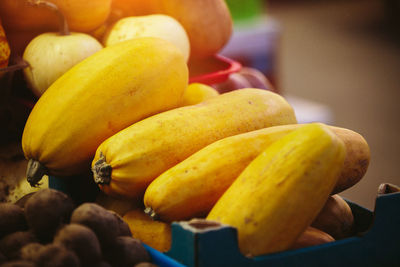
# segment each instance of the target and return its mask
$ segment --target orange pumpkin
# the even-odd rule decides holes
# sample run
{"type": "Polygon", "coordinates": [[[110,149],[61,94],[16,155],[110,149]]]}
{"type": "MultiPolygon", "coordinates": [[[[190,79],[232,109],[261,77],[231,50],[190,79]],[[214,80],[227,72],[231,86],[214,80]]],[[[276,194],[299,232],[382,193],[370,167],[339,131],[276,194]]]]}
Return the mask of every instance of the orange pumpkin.
{"type": "MultiPolygon", "coordinates": [[[[41,0],[0,0],[0,16],[2,17],[4,28],[11,31],[39,31],[43,32],[47,31],[56,30],[59,28],[59,23],[57,15],[49,9],[35,6],[31,4],[41,0]]],[[[88,1],[76,0],[47,0],[57,5],[66,18],[71,31],[88,32],[98,27],[106,21],[110,12],[112,0],[92,0],[88,1]]]]}
{"type": "Polygon", "coordinates": [[[183,26],[188,34],[191,46],[191,58],[204,58],[218,53],[225,45],[231,37],[233,24],[229,9],[225,1],[221,0],[158,0],[160,4],[159,3],[160,12],[171,16],[178,20],[183,26]]]}
{"type": "Polygon", "coordinates": [[[191,57],[198,58],[204,58],[218,53],[225,45],[229,40],[231,36],[233,27],[231,15],[225,0],[145,0],[113,0],[110,21],[113,22],[123,17],[153,14],[163,14],[171,16],[180,22],[185,29],[189,37],[191,46],[191,57]]]}
{"type": "Polygon", "coordinates": [[[131,16],[141,16],[146,15],[153,14],[156,9],[157,11],[158,0],[148,0],[144,1],[142,0],[113,0],[112,3],[110,18],[110,21],[114,22],[121,18],[131,16]]]}

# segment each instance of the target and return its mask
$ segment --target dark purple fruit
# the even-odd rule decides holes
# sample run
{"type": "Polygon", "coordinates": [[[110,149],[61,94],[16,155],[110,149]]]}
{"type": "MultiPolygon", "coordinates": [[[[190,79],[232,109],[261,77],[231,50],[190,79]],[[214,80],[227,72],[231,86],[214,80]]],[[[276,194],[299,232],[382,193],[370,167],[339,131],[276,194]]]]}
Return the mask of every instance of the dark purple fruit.
{"type": "Polygon", "coordinates": [[[38,191],[29,198],[25,204],[25,214],[28,225],[41,241],[50,241],[59,227],[69,222],[71,214],[74,208],[73,200],[67,195],[60,191],[54,189],[46,188],[38,191]]]}
{"type": "Polygon", "coordinates": [[[11,233],[18,231],[23,231],[28,229],[27,223],[25,218],[24,211],[22,208],[15,204],[9,203],[0,203],[0,238],[1,238],[11,233]]]}
{"type": "Polygon", "coordinates": [[[125,267],[131,267],[141,262],[149,262],[151,259],[149,254],[141,242],[137,239],[132,237],[124,236],[118,236],[113,246],[108,247],[106,251],[103,252],[105,258],[112,266],[125,267]]]}
{"type": "Polygon", "coordinates": [[[89,202],[79,205],[73,212],[71,218],[71,223],[75,223],[84,225],[88,227],[94,231],[99,240],[102,247],[105,247],[113,243],[116,238],[119,234],[119,225],[118,218],[112,213],[98,204],[89,202]]]}
{"type": "Polygon", "coordinates": [[[19,231],[7,235],[0,240],[0,252],[9,259],[15,259],[19,257],[20,249],[24,246],[29,243],[36,242],[37,240],[35,236],[32,232],[28,231],[19,231]]]}
{"type": "Polygon", "coordinates": [[[71,224],[66,225],[58,231],[54,238],[53,243],[60,244],[64,246],[68,249],[75,252],[83,266],[92,266],[101,261],[101,251],[100,244],[96,235],[91,229],[86,226],[78,224],[71,223],[71,224]]]}
{"type": "Polygon", "coordinates": [[[52,243],[47,245],[39,251],[38,258],[36,264],[41,267],[77,267],[81,266],[79,259],[76,254],[72,251],[59,244],[54,244],[52,243]]]}

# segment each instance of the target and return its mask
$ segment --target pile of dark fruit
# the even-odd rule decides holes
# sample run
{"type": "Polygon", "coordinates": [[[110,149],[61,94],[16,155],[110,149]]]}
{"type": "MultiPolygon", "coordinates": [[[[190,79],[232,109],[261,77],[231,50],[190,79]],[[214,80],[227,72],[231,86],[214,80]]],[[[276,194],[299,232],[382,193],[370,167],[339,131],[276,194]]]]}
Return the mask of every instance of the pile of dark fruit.
{"type": "Polygon", "coordinates": [[[144,246],[139,240],[132,237],[128,226],[117,213],[106,209],[95,203],[88,202],[75,206],[73,201],[69,196],[58,190],[46,188],[30,195],[14,204],[8,203],[0,203],[0,267],[18,266],[55,267],[94,266],[98,267],[113,266],[123,267],[156,266],[150,262],[151,258],[144,246]]]}

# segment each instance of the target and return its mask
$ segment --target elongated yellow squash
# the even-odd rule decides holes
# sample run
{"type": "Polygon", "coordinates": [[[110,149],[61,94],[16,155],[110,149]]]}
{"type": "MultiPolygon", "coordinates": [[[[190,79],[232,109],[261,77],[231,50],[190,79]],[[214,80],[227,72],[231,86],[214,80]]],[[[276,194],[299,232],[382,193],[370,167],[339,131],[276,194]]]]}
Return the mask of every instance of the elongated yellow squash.
{"type": "Polygon", "coordinates": [[[356,132],[347,130],[345,128],[337,127],[332,128],[335,132],[345,144],[346,148],[346,159],[343,168],[343,170],[335,187],[332,194],[336,194],[345,190],[351,187],[360,181],[364,176],[368,169],[370,161],[370,149],[369,145],[362,135],[356,132]]]}
{"type": "Polygon", "coordinates": [[[27,172],[30,183],[35,185],[44,173],[63,176],[77,173],[90,168],[90,163],[93,158],[97,148],[103,141],[117,132],[142,119],[159,112],[174,108],[178,105],[188,82],[188,72],[186,63],[180,51],[172,44],[161,39],[153,38],[138,38],[105,48],[94,54],[73,67],[51,85],[38,101],[34,107],[27,121],[22,138],[22,145],[26,158],[31,160],[27,172]]]}
{"type": "Polygon", "coordinates": [[[96,151],[96,155],[92,163],[92,169],[96,182],[105,193],[134,198],[143,196],[145,190],[152,180],[165,171],[212,142],[228,136],[276,125],[297,123],[293,109],[282,96],[265,90],[251,88],[247,88],[220,95],[196,105],[187,106],[178,108],[158,114],[138,122],[114,135],[102,143],[96,151]]]}
{"type": "Polygon", "coordinates": [[[169,169],[156,178],[146,189],[144,197],[144,203],[146,207],[146,213],[155,218],[159,218],[163,221],[178,221],[206,215],[220,197],[249,163],[270,144],[292,131],[296,128],[297,124],[275,126],[227,137],[217,141],[203,148],[183,161],[169,169]]]}
{"type": "MultiPolygon", "coordinates": [[[[195,217],[202,217],[208,213],[219,198],[251,161],[276,140],[304,125],[300,124],[290,124],[270,127],[225,138],[217,141],[205,147],[163,173],[151,182],[145,192],[144,199],[146,211],[150,216],[166,221],[186,220],[195,217]]],[[[345,161],[338,180],[335,186],[334,191],[350,186],[361,179],[364,174],[369,161],[369,146],[361,135],[349,129],[332,126],[328,126],[344,143],[347,151],[345,161]]]]}
{"type": "Polygon", "coordinates": [[[217,202],[208,215],[206,220],[214,220],[237,228],[239,248],[244,255],[253,256],[286,250],[291,247],[299,236],[310,224],[324,205],[338,179],[346,154],[344,143],[326,126],[318,123],[313,123],[288,134],[268,147],[250,163],[217,202]]]}

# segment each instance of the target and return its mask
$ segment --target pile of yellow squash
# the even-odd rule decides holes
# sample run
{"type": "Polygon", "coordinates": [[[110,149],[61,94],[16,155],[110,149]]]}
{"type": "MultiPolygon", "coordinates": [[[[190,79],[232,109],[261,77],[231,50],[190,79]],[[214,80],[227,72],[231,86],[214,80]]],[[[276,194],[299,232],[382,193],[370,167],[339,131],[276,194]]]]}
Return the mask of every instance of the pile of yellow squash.
{"type": "MultiPolygon", "coordinates": [[[[71,176],[91,170],[94,179],[105,195],[135,203],[145,212],[149,227],[153,227],[151,218],[158,220],[156,227],[165,238],[145,239],[150,234],[135,233],[135,225],[138,217],[132,215],[135,210],[124,211],[124,217],[131,226],[133,234],[160,250],[167,251],[170,241],[168,227],[169,222],[200,217],[234,226],[238,229],[238,240],[240,249],[244,255],[254,256],[293,248],[302,236],[320,231],[318,242],[335,240],[335,235],[310,228],[323,211],[330,199],[359,181],[365,175],[370,159],[369,145],[360,134],[351,130],[318,123],[299,125],[292,106],[279,94],[256,88],[245,88],[221,94],[198,92],[208,86],[196,86],[196,93],[206,97],[191,98],[186,94],[194,86],[189,86],[187,61],[177,47],[170,42],[156,37],[143,37],[129,40],[105,47],[69,69],[47,89],[34,106],[27,121],[22,138],[22,148],[28,161],[27,179],[32,186],[36,186],[44,175],[71,176]]],[[[81,26],[83,31],[90,32],[116,21],[121,17],[159,12],[177,17],[188,32],[192,56],[204,57],[217,53],[227,41],[231,33],[231,20],[224,1],[171,0],[137,1],[118,1],[102,0],[81,2],[70,0],[68,6],[61,6],[72,28],[81,26]],[[86,7],[93,18],[74,24],[74,15],[84,11],[86,7]],[[199,34],[197,27],[207,28],[207,35],[199,34]],[[197,25],[202,21],[213,26],[197,25]]],[[[0,14],[7,25],[14,25],[16,32],[30,25],[33,30],[52,29],[51,16],[44,25],[37,25],[19,18],[32,19],[39,14],[31,7],[24,6],[30,13],[20,12],[19,0],[1,1],[0,14]]],[[[346,211],[337,217],[337,227],[346,220],[347,232],[351,226],[351,213],[339,199],[336,203],[346,211]]],[[[327,213],[334,212],[335,208],[329,208],[327,213]]],[[[59,4],[64,1],[51,1],[59,4]]]]}

